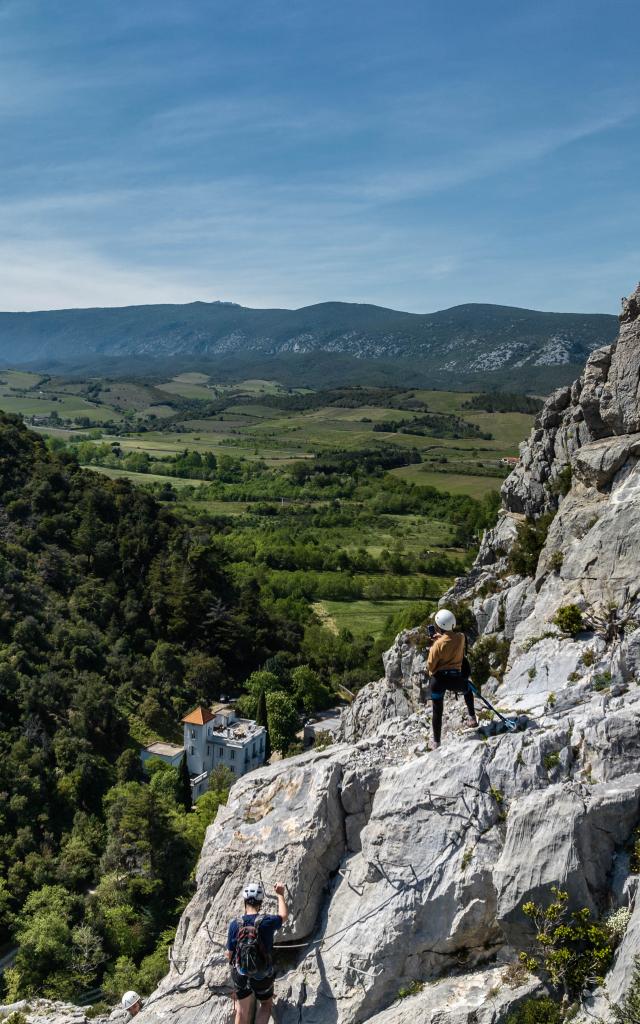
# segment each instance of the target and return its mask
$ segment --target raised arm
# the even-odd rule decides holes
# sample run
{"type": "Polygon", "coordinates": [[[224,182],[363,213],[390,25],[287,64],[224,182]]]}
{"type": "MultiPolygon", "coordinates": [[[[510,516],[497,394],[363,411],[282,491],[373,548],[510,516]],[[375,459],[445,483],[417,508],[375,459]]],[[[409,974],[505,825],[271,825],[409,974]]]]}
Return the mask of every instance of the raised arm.
{"type": "Polygon", "coordinates": [[[437,670],[440,659],[440,650],[442,645],[440,637],[437,637],[430,646],[427,658],[427,671],[429,675],[434,675],[437,670]]]}
{"type": "Polygon", "coordinates": [[[275,885],[274,889],[278,899],[278,914],[282,919],[283,923],[287,921],[289,915],[288,908],[285,898],[285,886],[281,882],[275,885]]]}

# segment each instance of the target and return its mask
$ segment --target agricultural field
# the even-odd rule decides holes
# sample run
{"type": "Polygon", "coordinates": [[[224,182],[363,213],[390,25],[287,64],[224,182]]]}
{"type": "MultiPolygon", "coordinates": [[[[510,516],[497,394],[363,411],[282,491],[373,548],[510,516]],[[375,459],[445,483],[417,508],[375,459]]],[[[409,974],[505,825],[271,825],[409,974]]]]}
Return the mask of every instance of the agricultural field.
{"type": "Polygon", "coordinates": [[[175,478],[159,474],[141,473],[96,465],[91,467],[91,470],[102,474],[114,479],[125,477],[136,483],[145,485],[154,484],[170,485],[180,489],[186,487],[199,487],[203,485],[204,481],[196,479],[186,478],[175,478]]]}
{"type": "Polygon", "coordinates": [[[36,422],[53,418],[63,422],[73,421],[77,418],[87,418],[99,423],[112,418],[112,411],[104,409],[74,390],[67,390],[61,381],[52,387],[50,378],[26,372],[11,371],[2,370],[0,374],[0,408],[7,412],[18,413],[28,421],[36,422]]]}
{"type": "MultiPolygon", "coordinates": [[[[346,629],[355,636],[361,637],[366,635],[377,636],[383,632],[387,621],[410,610],[411,602],[403,600],[361,601],[323,601],[314,606],[319,616],[329,629],[337,633],[346,629]]],[[[419,615],[423,610],[423,602],[415,602],[419,609],[419,615]]]]}
{"type": "Polygon", "coordinates": [[[172,503],[178,515],[220,531],[231,570],[244,584],[249,578],[275,602],[298,607],[303,620],[310,618],[334,637],[382,643],[398,628],[422,620],[443,592],[471,561],[481,530],[494,519],[499,487],[507,471],[500,459],[515,455],[534,421],[531,412],[519,411],[517,397],[504,412],[488,411],[474,394],[393,388],[345,388],[316,392],[259,379],[220,383],[202,372],[181,373],[170,380],[68,379],[0,370],[0,409],[20,414],[56,448],[67,448],[90,470],[152,489],[160,501],[172,503]]]}
{"type": "Polygon", "coordinates": [[[419,486],[428,486],[442,489],[454,494],[466,494],[478,499],[493,491],[499,491],[502,481],[502,477],[476,475],[450,472],[440,472],[430,469],[428,464],[423,464],[407,466],[392,470],[392,474],[400,479],[412,482],[419,486]]]}

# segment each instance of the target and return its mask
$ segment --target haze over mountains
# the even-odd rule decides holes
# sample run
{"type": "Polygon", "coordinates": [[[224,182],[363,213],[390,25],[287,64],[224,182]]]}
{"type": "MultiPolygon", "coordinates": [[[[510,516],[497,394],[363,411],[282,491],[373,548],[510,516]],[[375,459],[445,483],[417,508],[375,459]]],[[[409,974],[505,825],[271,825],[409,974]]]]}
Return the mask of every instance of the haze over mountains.
{"type": "Polygon", "coordinates": [[[618,322],[614,315],[551,313],[490,304],[465,304],[429,314],[413,314],[365,304],[327,302],[295,310],[246,308],[229,302],[198,302],[182,305],[156,305],[0,314],[0,361],[6,365],[84,372],[93,368],[115,372],[125,368],[148,372],[165,367],[213,367],[227,373],[251,371],[295,383],[334,383],[338,380],[365,383],[417,381],[454,387],[517,385],[522,388],[548,388],[572,379],[592,350],[614,340],[618,322]]]}

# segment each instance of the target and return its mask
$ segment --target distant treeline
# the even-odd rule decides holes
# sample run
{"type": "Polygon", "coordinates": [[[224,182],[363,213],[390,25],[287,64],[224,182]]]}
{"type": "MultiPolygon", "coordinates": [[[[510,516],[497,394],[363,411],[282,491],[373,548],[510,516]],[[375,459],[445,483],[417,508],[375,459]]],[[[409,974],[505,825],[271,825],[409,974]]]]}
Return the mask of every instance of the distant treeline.
{"type": "Polygon", "coordinates": [[[373,425],[373,432],[403,433],[418,436],[428,436],[438,438],[460,439],[465,438],[491,440],[493,436],[490,432],[482,431],[478,426],[452,414],[424,414],[408,420],[384,420],[373,425]]]}
{"type": "Polygon", "coordinates": [[[280,483],[280,487],[266,489],[253,495],[261,497],[295,497],[298,493],[286,484],[296,486],[311,480],[318,482],[323,488],[342,477],[362,477],[381,474],[395,468],[421,462],[421,455],[417,449],[404,449],[392,446],[378,449],[339,450],[317,455],[314,459],[306,459],[292,464],[278,474],[272,472],[263,460],[250,460],[226,454],[202,453],[186,449],[182,452],[153,457],[144,451],[125,452],[118,442],[93,443],[89,440],[70,444],[55,438],[48,441],[49,450],[71,452],[81,465],[96,465],[144,474],[155,474],[230,484],[243,484],[260,480],[280,483]]]}
{"type": "Polygon", "coordinates": [[[359,476],[384,473],[391,469],[422,462],[420,452],[416,449],[404,449],[396,447],[389,447],[385,449],[338,450],[319,455],[314,459],[294,463],[288,470],[298,484],[319,475],[330,476],[336,474],[354,476],[359,476]]]}
{"type": "Polygon", "coordinates": [[[425,403],[420,399],[413,397],[412,393],[401,387],[342,387],[315,391],[303,394],[263,395],[258,399],[254,396],[242,397],[239,401],[245,401],[283,410],[301,412],[327,407],[356,408],[371,406],[387,408],[400,408],[425,409],[425,403]]]}
{"type": "Polygon", "coordinates": [[[263,460],[247,460],[224,454],[216,455],[212,452],[200,452],[186,449],[182,452],[163,454],[159,457],[153,457],[145,451],[127,451],[122,449],[119,442],[110,442],[95,443],[84,441],[66,444],[61,439],[53,438],[48,441],[49,448],[53,451],[69,450],[83,466],[95,465],[143,474],[157,474],[179,478],[194,479],[227,483],[240,483],[265,475],[267,468],[263,460]]]}
{"type": "Polygon", "coordinates": [[[517,412],[527,414],[535,414],[542,409],[544,403],[541,399],[523,394],[504,392],[494,392],[474,395],[463,404],[462,408],[492,412],[517,412]]]}

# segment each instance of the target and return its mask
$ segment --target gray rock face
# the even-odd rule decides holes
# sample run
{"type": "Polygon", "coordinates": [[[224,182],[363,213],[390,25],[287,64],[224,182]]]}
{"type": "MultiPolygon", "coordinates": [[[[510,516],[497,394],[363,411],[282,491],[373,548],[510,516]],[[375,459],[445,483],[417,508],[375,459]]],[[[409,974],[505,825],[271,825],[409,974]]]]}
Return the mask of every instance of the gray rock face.
{"type": "Polygon", "coordinates": [[[505,1019],[518,1003],[535,993],[538,986],[536,980],[530,977],[522,977],[522,973],[513,962],[485,970],[455,974],[432,984],[410,998],[405,997],[392,1004],[389,1008],[370,1018],[371,1024],[414,1024],[418,1021],[428,1024],[494,1024],[505,1019]]]}
{"type": "Polygon", "coordinates": [[[572,461],[572,470],[576,477],[586,485],[602,490],[611,483],[617,472],[627,461],[631,457],[637,458],[640,451],[640,434],[622,435],[615,438],[605,438],[585,444],[575,452],[572,461]]]}
{"type": "Polygon", "coordinates": [[[389,719],[406,716],[415,708],[415,698],[419,688],[421,676],[418,672],[412,672],[410,665],[405,664],[404,671],[397,642],[388,654],[393,659],[389,664],[389,671],[393,673],[393,682],[384,679],[363,689],[351,706],[343,712],[338,737],[347,742],[356,742],[368,734],[374,732],[377,727],[389,719]]]}
{"type": "Polygon", "coordinates": [[[590,434],[595,439],[606,435],[610,432],[602,417],[600,411],[600,405],[611,362],[611,346],[594,350],[587,361],[581,384],[576,390],[575,398],[579,398],[580,410],[576,410],[578,421],[581,415],[590,434]]]}
{"type": "MultiPolygon", "coordinates": [[[[59,1001],[40,999],[33,999],[29,1000],[22,1000],[12,1004],[0,1005],[0,1020],[5,1019],[15,1012],[23,1014],[30,1024],[90,1024],[85,1009],[77,1006],[59,1001]]],[[[105,1024],[107,1017],[95,1017],[91,1019],[99,1024],[105,1024]]]]}
{"type": "MultiPolygon", "coordinates": [[[[521,445],[521,462],[505,481],[502,490],[503,503],[507,510],[535,518],[558,505],[558,496],[556,482],[577,451],[585,445],[603,438],[640,432],[640,322],[637,311],[640,306],[640,287],[623,305],[619,338],[609,347],[595,350],[587,361],[583,375],[569,388],[563,388],[553,394],[539,415],[529,438],[521,445]]],[[[579,471],[583,463],[579,461],[576,465],[579,471]]]]}
{"type": "Polygon", "coordinates": [[[479,552],[475,563],[475,567],[495,566],[509,550],[517,535],[517,529],[520,518],[503,510],[499,516],[496,526],[492,529],[486,531],[481,543],[479,552]]]}
{"type": "Polygon", "coordinates": [[[625,301],[621,317],[621,326],[606,382],[603,387],[600,403],[600,416],[613,434],[634,433],[640,431],[640,321],[639,310],[640,284],[635,293],[625,301]]]}

